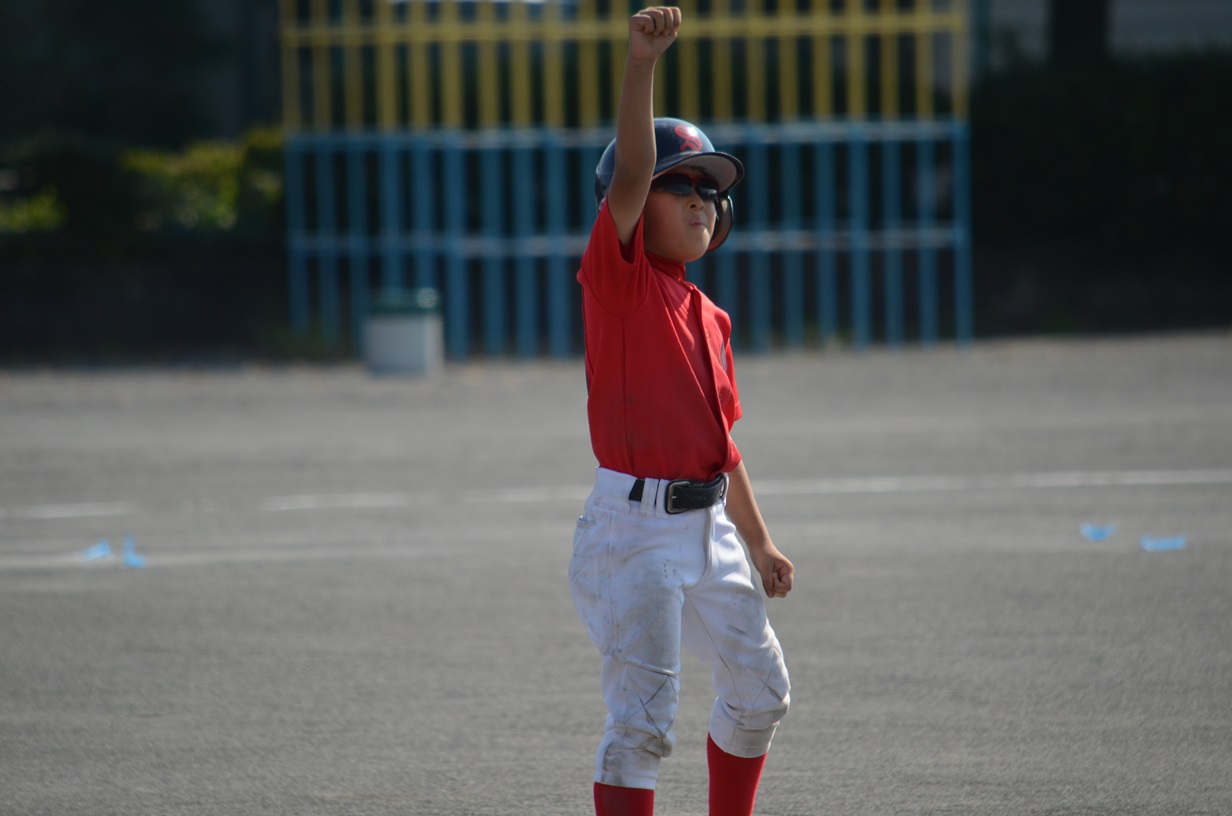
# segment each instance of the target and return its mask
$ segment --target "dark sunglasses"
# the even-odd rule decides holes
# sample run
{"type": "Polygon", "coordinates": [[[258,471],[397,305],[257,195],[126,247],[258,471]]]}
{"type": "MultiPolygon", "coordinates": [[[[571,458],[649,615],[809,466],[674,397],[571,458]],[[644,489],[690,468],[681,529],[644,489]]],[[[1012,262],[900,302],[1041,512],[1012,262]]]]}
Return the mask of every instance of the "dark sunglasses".
{"type": "Polygon", "coordinates": [[[682,197],[686,197],[695,192],[704,201],[718,203],[722,196],[718,188],[718,184],[715,180],[708,178],[695,179],[685,174],[677,173],[663,175],[653,180],[651,184],[651,191],[663,192],[682,197]]]}

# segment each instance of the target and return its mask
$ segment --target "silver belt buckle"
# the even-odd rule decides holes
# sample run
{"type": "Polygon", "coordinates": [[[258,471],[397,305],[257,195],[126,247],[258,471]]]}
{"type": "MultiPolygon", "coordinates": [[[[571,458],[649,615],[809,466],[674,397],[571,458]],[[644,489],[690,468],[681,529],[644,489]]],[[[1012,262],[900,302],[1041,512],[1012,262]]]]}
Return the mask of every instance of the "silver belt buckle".
{"type": "Polygon", "coordinates": [[[667,488],[665,504],[665,511],[669,514],[680,514],[688,511],[688,508],[677,508],[675,505],[676,496],[675,491],[678,486],[689,484],[689,480],[676,480],[668,483],[667,488]]]}

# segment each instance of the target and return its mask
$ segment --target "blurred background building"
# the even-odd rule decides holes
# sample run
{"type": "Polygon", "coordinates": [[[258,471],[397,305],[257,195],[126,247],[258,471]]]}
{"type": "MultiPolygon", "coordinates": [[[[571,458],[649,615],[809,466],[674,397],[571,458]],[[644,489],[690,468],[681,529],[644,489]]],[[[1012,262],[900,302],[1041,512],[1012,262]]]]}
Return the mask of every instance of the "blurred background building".
{"type": "Polygon", "coordinates": [[[1092,43],[1102,42],[1109,53],[1125,55],[1232,46],[1232,4],[1218,0],[1109,0],[1069,2],[1065,0],[972,0],[976,35],[986,51],[986,65],[977,67],[1003,68],[1022,60],[1044,61],[1075,42],[1079,48],[1090,48],[1092,43]]]}

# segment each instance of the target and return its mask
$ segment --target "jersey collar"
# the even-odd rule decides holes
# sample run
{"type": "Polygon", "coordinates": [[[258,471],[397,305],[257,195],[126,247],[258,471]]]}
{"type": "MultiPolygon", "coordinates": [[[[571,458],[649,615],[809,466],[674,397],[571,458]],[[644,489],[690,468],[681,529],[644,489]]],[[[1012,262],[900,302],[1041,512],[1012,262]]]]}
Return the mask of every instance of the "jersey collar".
{"type": "Polygon", "coordinates": [[[645,253],[653,268],[677,281],[684,282],[686,274],[686,267],[684,263],[664,258],[655,254],[650,252],[645,253]]]}

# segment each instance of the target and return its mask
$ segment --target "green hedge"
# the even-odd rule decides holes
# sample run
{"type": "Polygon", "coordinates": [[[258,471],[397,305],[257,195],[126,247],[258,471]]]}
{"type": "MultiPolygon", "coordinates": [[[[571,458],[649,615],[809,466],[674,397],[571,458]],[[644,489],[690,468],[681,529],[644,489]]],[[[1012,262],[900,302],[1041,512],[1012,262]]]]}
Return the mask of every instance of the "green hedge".
{"type": "Polygon", "coordinates": [[[8,144],[0,156],[0,280],[0,359],[20,362],[50,359],[101,360],[223,353],[248,354],[285,347],[286,300],[281,135],[275,130],[256,130],[239,143],[204,142],[191,144],[179,151],[115,148],[69,137],[8,144]]]}
{"type": "Polygon", "coordinates": [[[37,238],[38,233],[54,233],[61,251],[93,257],[140,252],[144,247],[190,235],[207,236],[227,242],[276,242],[282,239],[282,139],[277,129],[260,129],[249,132],[241,143],[215,141],[190,143],[180,151],[133,148],[119,148],[71,136],[19,141],[0,147],[0,172],[8,182],[0,186],[0,242],[10,245],[37,238]]]}

